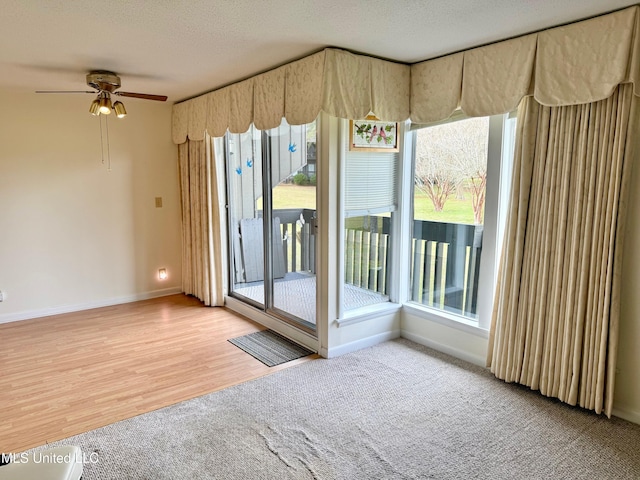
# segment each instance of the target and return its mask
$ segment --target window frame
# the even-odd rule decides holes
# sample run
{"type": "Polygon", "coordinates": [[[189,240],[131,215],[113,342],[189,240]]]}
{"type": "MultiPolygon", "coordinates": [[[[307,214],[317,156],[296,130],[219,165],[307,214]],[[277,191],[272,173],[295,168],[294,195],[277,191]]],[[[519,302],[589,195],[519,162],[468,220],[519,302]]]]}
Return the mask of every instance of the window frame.
{"type": "MultiPolygon", "coordinates": [[[[510,114],[489,116],[489,132],[487,158],[487,176],[482,247],[478,280],[478,300],[476,321],[467,317],[412,301],[410,297],[410,258],[414,212],[415,183],[413,179],[415,174],[416,125],[405,135],[405,143],[411,145],[411,149],[405,152],[410,155],[410,161],[406,162],[410,167],[405,170],[406,174],[403,180],[403,186],[410,182],[409,189],[403,190],[404,204],[409,204],[403,225],[403,233],[406,237],[401,241],[404,248],[401,275],[403,279],[402,297],[404,307],[414,315],[454,328],[486,337],[490,326],[495,288],[497,277],[499,254],[497,250],[498,244],[498,234],[503,231],[503,227],[506,217],[505,200],[508,196],[510,184],[510,176],[504,175],[503,170],[510,172],[510,167],[503,168],[503,162],[513,162],[513,151],[507,152],[513,145],[511,137],[508,142],[505,134],[506,120],[510,114]]],[[[456,112],[450,119],[424,127],[439,125],[470,118],[460,112],[456,112]]]]}
{"type": "MultiPolygon", "coordinates": [[[[402,283],[404,283],[402,276],[394,275],[387,293],[390,300],[350,310],[344,309],[345,267],[345,220],[348,216],[345,203],[346,187],[346,165],[349,135],[349,119],[336,119],[338,123],[337,148],[338,152],[339,197],[337,246],[338,245],[336,289],[337,293],[336,312],[338,325],[343,326],[368,320],[388,312],[393,312],[402,308],[402,302],[398,301],[402,283]]],[[[405,128],[408,123],[398,123],[399,151],[396,167],[396,182],[400,183],[395,187],[395,207],[390,210],[395,219],[391,222],[390,265],[399,265],[401,248],[399,248],[403,239],[404,226],[401,222],[402,203],[404,199],[403,189],[405,185],[404,178],[405,165],[407,157],[405,153],[408,128],[405,128]]],[[[368,214],[372,212],[350,212],[354,214],[368,214]]]]}

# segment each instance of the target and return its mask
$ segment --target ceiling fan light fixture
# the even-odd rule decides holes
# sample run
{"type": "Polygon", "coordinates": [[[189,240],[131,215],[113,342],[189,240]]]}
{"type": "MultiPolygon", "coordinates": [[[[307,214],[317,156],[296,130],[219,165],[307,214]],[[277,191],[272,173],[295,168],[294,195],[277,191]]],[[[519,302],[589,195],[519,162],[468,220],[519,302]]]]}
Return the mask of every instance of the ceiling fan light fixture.
{"type": "Polygon", "coordinates": [[[127,114],[125,107],[123,103],[119,101],[117,101],[113,104],[113,108],[118,118],[124,118],[127,114]]]}
{"type": "Polygon", "coordinates": [[[99,115],[99,107],[100,107],[98,99],[94,99],[90,106],[90,108],[89,110],[91,114],[95,116],[99,115]]]}
{"type": "Polygon", "coordinates": [[[99,113],[107,115],[111,113],[112,106],[110,97],[108,93],[104,92],[102,92],[100,96],[99,103],[99,113]]]}

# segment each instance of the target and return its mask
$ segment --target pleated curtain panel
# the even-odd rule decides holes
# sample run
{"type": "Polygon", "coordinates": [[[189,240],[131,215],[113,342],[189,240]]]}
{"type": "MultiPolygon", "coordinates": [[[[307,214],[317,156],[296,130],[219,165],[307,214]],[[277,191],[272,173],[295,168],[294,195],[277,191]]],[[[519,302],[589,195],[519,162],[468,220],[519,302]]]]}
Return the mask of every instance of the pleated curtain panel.
{"type": "Polygon", "coordinates": [[[182,292],[195,296],[208,306],[223,306],[225,289],[224,274],[224,236],[226,231],[222,222],[221,205],[224,200],[224,192],[221,187],[224,183],[224,178],[221,174],[221,161],[216,162],[213,140],[207,136],[204,140],[198,141],[190,140],[178,146],[178,157],[181,197],[182,231],[182,292]]]}
{"type": "Polygon", "coordinates": [[[519,109],[513,184],[490,335],[488,365],[498,378],[523,384],[562,401],[611,415],[618,334],[618,314],[620,278],[620,254],[622,250],[625,188],[628,180],[632,143],[629,133],[631,105],[635,102],[631,85],[620,85],[610,98],[597,102],[567,107],[544,107],[531,97],[524,99],[519,109]]]}
{"type": "Polygon", "coordinates": [[[284,117],[290,125],[312,122],[321,111],[339,118],[360,119],[373,112],[380,120],[429,124],[449,118],[457,109],[469,116],[489,116],[519,110],[512,196],[489,340],[488,364],[499,379],[521,383],[566,402],[611,415],[618,325],[620,258],[625,211],[625,187],[633,151],[630,132],[638,132],[637,97],[640,93],[640,6],[633,6],[610,14],[410,65],[387,61],[330,48],[243,81],[174,105],[172,135],[179,149],[183,207],[185,291],[204,299],[207,304],[220,305],[226,258],[224,252],[212,253],[221,227],[220,208],[206,204],[212,191],[213,149],[207,157],[206,137],[245,132],[252,123],[259,129],[275,128],[284,117]]]}

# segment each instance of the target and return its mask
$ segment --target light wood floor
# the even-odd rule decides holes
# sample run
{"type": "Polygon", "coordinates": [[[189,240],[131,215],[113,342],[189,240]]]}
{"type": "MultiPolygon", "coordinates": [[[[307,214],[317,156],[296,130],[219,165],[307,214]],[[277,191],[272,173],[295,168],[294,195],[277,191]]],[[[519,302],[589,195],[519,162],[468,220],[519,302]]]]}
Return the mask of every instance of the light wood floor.
{"type": "Polygon", "coordinates": [[[151,300],[0,325],[0,452],[17,452],[74,435],[271,373],[318,356],[312,356],[269,368],[226,340],[265,328],[226,309],[203,307],[199,301],[183,295],[175,295],[151,300]]]}

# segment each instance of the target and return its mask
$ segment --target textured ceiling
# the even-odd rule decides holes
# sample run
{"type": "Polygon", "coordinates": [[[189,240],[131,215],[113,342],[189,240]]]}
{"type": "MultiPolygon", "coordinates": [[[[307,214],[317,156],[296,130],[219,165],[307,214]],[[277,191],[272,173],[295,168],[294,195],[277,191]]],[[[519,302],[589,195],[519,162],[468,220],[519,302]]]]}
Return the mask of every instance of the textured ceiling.
{"type": "Polygon", "coordinates": [[[355,0],[348,2],[341,0],[189,0],[156,0],[95,2],[84,0],[3,0],[0,9],[0,87],[30,90],[85,90],[84,75],[91,69],[112,70],[121,74],[124,91],[169,95],[170,103],[188,98],[261,72],[329,46],[337,47],[403,62],[414,62],[615,10],[636,3],[628,0],[355,0]]]}

